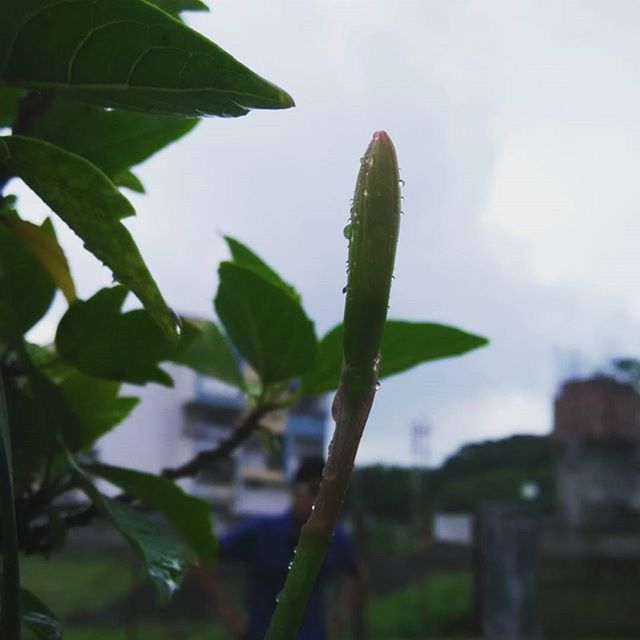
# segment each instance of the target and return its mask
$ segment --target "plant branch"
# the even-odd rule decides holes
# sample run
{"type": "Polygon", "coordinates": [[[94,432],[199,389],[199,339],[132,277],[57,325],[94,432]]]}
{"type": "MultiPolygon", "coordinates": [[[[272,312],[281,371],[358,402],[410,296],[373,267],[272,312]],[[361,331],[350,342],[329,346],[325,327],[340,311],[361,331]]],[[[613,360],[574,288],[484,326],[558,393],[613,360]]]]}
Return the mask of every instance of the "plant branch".
{"type": "MultiPolygon", "coordinates": [[[[187,462],[177,467],[164,469],[162,475],[171,479],[193,476],[213,462],[228,455],[244,442],[260,427],[260,423],[264,416],[275,409],[275,404],[268,403],[257,407],[245,413],[235,427],[231,436],[212,449],[202,452],[187,462]]],[[[63,515],[61,520],[67,528],[88,526],[102,513],[93,503],[85,507],[63,515]]],[[[49,532],[49,524],[39,524],[26,530],[23,542],[25,551],[41,551],[46,548],[49,532]]],[[[129,503],[134,502],[135,498],[125,493],[118,495],[115,499],[122,502],[129,503]]]]}
{"type": "Polygon", "coordinates": [[[2,513],[2,582],[0,590],[0,634],[4,638],[10,638],[14,640],[20,640],[21,635],[20,620],[20,583],[18,549],[18,536],[13,488],[9,427],[5,394],[1,370],[0,373],[0,505],[2,513]]]}
{"type": "MultiPolygon", "coordinates": [[[[204,451],[178,467],[164,469],[161,474],[170,479],[184,478],[193,476],[213,462],[227,456],[249,438],[260,426],[260,422],[264,416],[279,406],[271,402],[258,406],[245,413],[235,427],[232,434],[215,448],[204,451]]],[[[40,553],[49,549],[50,541],[50,523],[23,526],[22,547],[24,551],[40,553]]],[[[88,526],[103,513],[94,504],[64,514],[60,519],[66,528],[83,527],[88,526]]],[[[121,493],[114,499],[129,504],[135,502],[135,498],[126,493],[121,493]]],[[[42,504],[36,513],[31,509],[29,521],[38,516],[42,513],[42,504]]]]}
{"type": "Polygon", "coordinates": [[[193,476],[213,462],[227,456],[243,443],[259,428],[261,420],[265,415],[274,410],[275,406],[270,403],[257,406],[244,414],[229,437],[214,448],[200,453],[189,461],[178,467],[172,468],[166,468],[162,471],[162,475],[168,478],[174,479],[193,476]]]}

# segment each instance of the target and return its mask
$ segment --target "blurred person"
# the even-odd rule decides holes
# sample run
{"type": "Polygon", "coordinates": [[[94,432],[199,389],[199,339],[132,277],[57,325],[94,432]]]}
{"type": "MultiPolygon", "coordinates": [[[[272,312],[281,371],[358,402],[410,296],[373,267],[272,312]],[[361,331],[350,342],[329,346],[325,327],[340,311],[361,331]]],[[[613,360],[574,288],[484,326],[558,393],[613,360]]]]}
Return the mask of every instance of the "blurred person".
{"type": "MultiPolygon", "coordinates": [[[[235,559],[246,565],[248,573],[248,622],[237,610],[221,585],[210,579],[207,588],[225,624],[237,640],[263,640],[279,594],[284,584],[301,529],[310,514],[322,478],[323,461],[320,457],[304,459],[295,475],[292,487],[290,508],[280,515],[253,518],[235,526],[219,540],[219,559],[235,559]]],[[[296,640],[327,640],[327,625],[324,599],[326,583],[333,578],[342,578],[342,583],[338,591],[336,613],[329,622],[331,635],[340,633],[357,599],[359,571],[354,543],[342,524],[338,524],[332,541],[312,592],[296,640]]]]}

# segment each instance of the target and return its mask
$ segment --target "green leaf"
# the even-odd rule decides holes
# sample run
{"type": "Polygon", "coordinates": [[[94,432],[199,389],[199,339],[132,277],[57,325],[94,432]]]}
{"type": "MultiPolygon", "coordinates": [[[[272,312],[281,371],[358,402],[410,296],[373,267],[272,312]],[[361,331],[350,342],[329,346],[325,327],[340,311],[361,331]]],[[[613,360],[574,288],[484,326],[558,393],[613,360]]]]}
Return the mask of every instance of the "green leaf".
{"type": "Polygon", "coordinates": [[[70,456],[69,461],[75,473],[81,489],[106,516],[115,527],[140,555],[145,563],[148,574],[162,599],[166,601],[177,591],[188,568],[191,561],[190,553],[182,542],[164,522],[153,519],[150,514],[146,514],[128,505],[108,497],[99,492],[85,472],[84,472],[70,456]]]}
{"type": "Polygon", "coordinates": [[[251,270],[268,282],[272,284],[280,287],[294,299],[300,303],[300,296],[295,288],[282,279],[275,271],[245,245],[230,236],[224,236],[232,256],[234,264],[251,270]]]}
{"type": "Polygon", "coordinates": [[[54,382],[39,368],[31,360],[26,360],[27,374],[34,399],[37,403],[35,408],[40,427],[36,427],[36,434],[41,429],[44,433],[44,440],[49,447],[58,434],[72,451],[80,450],[89,444],[84,425],[68,401],[59,385],[54,382]]]}
{"type": "Polygon", "coordinates": [[[209,7],[199,0],[147,0],[149,1],[166,12],[171,14],[176,15],[184,11],[202,11],[209,12],[209,7]]]}
{"type": "Polygon", "coordinates": [[[25,332],[29,330],[46,312],[50,306],[54,296],[56,287],[51,277],[40,263],[24,245],[20,238],[11,231],[7,223],[13,216],[5,216],[0,221],[0,337],[15,344],[25,332]]]}
{"type": "Polygon", "coordinates": [[[98,106],[57,98],[47,112],[35,120],[29,135],[46,141],[85,158],[100,169],[113,180],[131,167],[144,161],[158,151],[186,134],[196,126],[197,120],[115,110],[110,111],[98,106]]]}
{"type": "Polygon", "coordinates": [[[282,288],[269,282],[253,271],[228,262],[222,262],[219,268],[220,285],[215,300],[216,311],[230,338],[241,353],[253,367],[265,384],[286,380],[303,373],[312,365],[317,347],[313,325],[298,302],[290,297],[282,288]]]}
{"type": "Polygon", "coordinates": [[[8,127],[12,126],[17,110],[17,101],[23,90],[6,87],[0,87],[0,127],[8,127]]]}
{"type": "Polygon", "coordinates": [[[14,234],[18,236],[27,249],[39,262],[62,292],[69,303],[73,302],[76,297],[75,287],[64,252],[57,241],[54,229],[49,218],[40,226],[23,220],[16,216],[7,216],[5,221],[14,234]]]}
{"type": "Polygon", "coordinates": [[[128,292],[123,286],[102,289],[87,301],[76,301],[67,311],[59,323],[56,335],[56,345],[59,355],[68,363],[89,375],[112,380],[143,384],[152,381],[172,387],[172,378],[158,367],[158,363],[169,358],[172,347],[146,311],[140,309],[123,313],[121,309],[128,292]]]}
{"type": "Polygon", "coordinates": [[[97,475],[118,486],[128,494],[138,499],[148,507],[163,514],[176,531],[199,557],[207,563],[214,563],[217,551],[217,542],[212,527],[210,507],[207,502],[189,495],[169,479],[134,470],[99,464],[84,466],[91,473],[97,475]]]}
{"type": "Polygon", "coordinates": [[[125,187],[137,193],[145,193],[145,187],[137,176],[131,172],[127,170],[120,172],[113,176],[113,181],[116,186],[125,187]]]}
{"type": "Polygon", "coordinates": [[[179,333],[175,315],[168,307],[146,266],[132,237],[119,219],[135,214],[133,207],[104,174],[86,160],[43,141],[16,136],[3,138],[9,153],[7,163],[13,171],[63,219],[84,242],[86,247],[113,271],[114,277],[134,292],[148,310],[167,336],[175,339],[179,333]]]}
{"type": "Polygon", "coordinates": [[[121,385],[115,382],[99,379],[69,368],[69,372],[59,384],[62,392],[72,410],[82,424],[82,438],[77,447],[79,449],[86,449],[92,446],[96,440],[122,422],[139,403],[139,398],[119,395],[121,385]]]}
{"type": "Polygon", "coordinates": [[[7,84],[44,90],[63,96],[112,107],[191,116],[209,115],[240,116],[255,108],[286,108],[294,105],[287,93],[255,74],[219,47],[162,10],[143,0],[3,0],[0,10],[0,78],[7,84]]]}
{"type": "Polygon", "coordinates": [[[47,428],[40,405],[36,400],[30,385],[15,378],[7,378],[5,385],[5,390],[9,423],[11,430],[10,436],[13,447],[13,467],[14,481],[19,491],[23,485],[30,486],[35,476],[44,466],[45,461],[53,445],[51,432],[47,428]]]}
{"type": "Polygon", "coordinates": [[[25,589],[21,589],[20,595],[23,626],[29,629],[40,640],[62,640],[62,630],[59,621],[53,612],[38,598],[29,591],[25,589]]]}
{"type": "MultiPolygon", "coordinates": [[[[449,326],[432,323],[417,323],[395,320],[388,320],[385,325],[382,340],[381,352],[382,358],[380,377],[386,377],[404,371],[424,362],[460,355],[488,344],[487,339],[449,326]]],[[[319,343],[318,355],[313,367],[303,378],[303,388],[305,393],[314,394],[330,391],[337,388],[339,382],[342,359],[344,331],[341,323],[328,332],[319,343]]]]}
{"type": "Polygon", "coordinates": [[[242,389],[246,386],[239,367],[238,360],[227,338],[216,324],[208,321],[200,323],[183,319],[183,331],[182,338],[170,358],[171,361],[185,365],[202,374],[215,378],[242,389]]]}
{"type": "Polygon", "coordinates": [[[29,355],[25,355],[27,366],[27,380],[9,379],[6,388],[11,424],[20,426],[12,429],[12,438],[15,443],[14,468],[17,483],[32,482],[34,474],[41,470],[46,457],[61,451],[57,441],[58,434],[72,451],[85,450],[93,446],[96,440],[122,421],[138,403],[138,398],[118,395],[121,384],[88,376],[60,361],[54,354],[50,354],[48,360],[33,351],[45,351],[36,345],[27,345],[29,355]]]}

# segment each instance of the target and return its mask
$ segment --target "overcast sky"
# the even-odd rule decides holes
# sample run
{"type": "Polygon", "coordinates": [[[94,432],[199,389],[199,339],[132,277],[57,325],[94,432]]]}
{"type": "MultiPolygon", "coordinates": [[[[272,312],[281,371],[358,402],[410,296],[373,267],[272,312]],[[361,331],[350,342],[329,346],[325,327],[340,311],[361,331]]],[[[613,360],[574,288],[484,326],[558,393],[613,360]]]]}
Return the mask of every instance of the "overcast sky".
{"type": "MultiPolygon", "coordinates": [[[[290,111],[256,112],[236,120],[210,119],[199,124],[190,135],[136,170],[149,193],[131,197],[139,216],[128,224],[170,304],[181,312],[211,316],[217,264],[228,256],[219,231],[239,237],[297,286],[320,334],[341,319],[347,243],[342,236],[360,158],[374,130],[385,129],[395,142],[404,181],[404,209],[390,317],[445,322],[488,336],[492,345],[468,356],[423,366],[382,383],[357,460],[411,463],[410,425],[419,420],[431,426],[430,462],[435,463],[465,442],[520,432],[548,432],[555,387],[567,372],[587,373],[613,355],[640,355],[640,179],[640,82],[640,5],[634,1],[556,0],[432,0],[216,0],[209,14],[190,14],[188,21],[247,65],[291,93],[298,106],[290,111]]],[[[109,283],[110,277],[68,231],[61,233],[82,297],[109,283]]],[[[65,306],[59,299],[49,320],[37,328],[36,335],[50,337],[53,319],[65,306]]],[[[42,215],[43,206],[21,189],[22,201],[36,218],[42,215]]]]}

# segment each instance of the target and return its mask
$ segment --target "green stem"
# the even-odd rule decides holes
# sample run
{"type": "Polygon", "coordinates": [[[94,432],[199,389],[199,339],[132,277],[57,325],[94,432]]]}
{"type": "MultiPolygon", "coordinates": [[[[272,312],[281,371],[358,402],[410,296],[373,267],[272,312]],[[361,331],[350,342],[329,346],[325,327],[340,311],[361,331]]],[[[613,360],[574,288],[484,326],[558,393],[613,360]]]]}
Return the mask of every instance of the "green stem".
{"type": "Polygon", "coordinates": [[[311,515],[303,527],[290,570],[268,630],[265,640],[294,640],[305,610],[307,603],[331,540],[341,509],[358,447],[376,391],[377,368],[366,386],[361,378],[345,367],[342,374],[341,385],[334,401],[333,410],[336,426],[321,484],[311,515]]]}
{"type": "Polygon", "coordinates": [[[303,527],[291,567],[264,640],[294,640],[303,617],[307,603],[331,540],[341,509],[359,444],[376,392],[380,363],[379,351],[386,315],[395,257],[400,215],[400,197],[398,168],[394,147],[386,133],[378,132],[374,137],[362,159],[355,190],[351,219],[347,234],[350,238],[348,279],[344,321],[344,354],[341,378],[332,409],[336,427],[318,494],[311,515],[303,527]]]}
{"type": "Polygon", "coordinates": [[[6,402],[2,375],[0,371],[0,507],[2,519],[2,583],[0,593],[0,637],[15,640],[20,640],[21,635],[20,618],[20,585],[18,551],[18,541],[11,466],[11,451],[6,402]]]}

